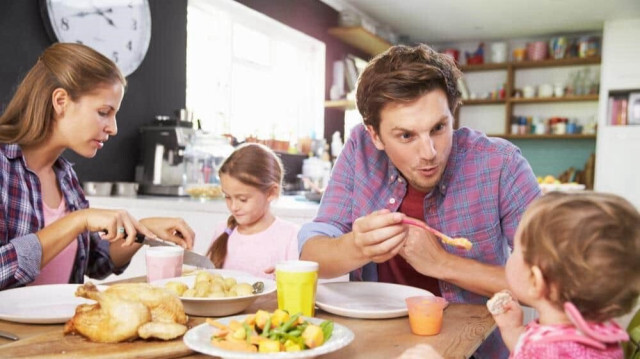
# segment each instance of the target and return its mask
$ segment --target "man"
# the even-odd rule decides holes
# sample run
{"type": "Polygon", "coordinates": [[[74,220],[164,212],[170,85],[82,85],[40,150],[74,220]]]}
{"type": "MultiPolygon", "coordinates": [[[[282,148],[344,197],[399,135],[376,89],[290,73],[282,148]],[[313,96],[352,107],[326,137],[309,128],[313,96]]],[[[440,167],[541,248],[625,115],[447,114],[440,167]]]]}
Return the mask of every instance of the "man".
{"type": "MultiPolygon", "coordinates": [[[[479,132],[464,128],[453,131],[453,114],[460,103],[460,94],[455,84],[461,74],[452,60],[423,44],[415,47],[395,46],[372,60],[360,77],[356,97],[364,123],[354,128],[337,161],[316,218],[301,228],[299,238],[302,259],[320,262],[320,276],[330,278],[351,272],[351,279],[389,282],[421,287],[452,302],[483,303],[494,293],[507,287],[503,266],[512,247],[514,234],[521,215],[526,207],[540,192],[535,176],[517,147],[502,139],[489,138],[479,132]],[[470,251],[440,244],[438,238],[419,228],[401,223],[406,216],[416,218],[453,237],[466,237],[474,244],[470,251]]],[[[507,357],[503,344],[489,340],[484,349],[477,352],[476,357],[507,357]]]]}

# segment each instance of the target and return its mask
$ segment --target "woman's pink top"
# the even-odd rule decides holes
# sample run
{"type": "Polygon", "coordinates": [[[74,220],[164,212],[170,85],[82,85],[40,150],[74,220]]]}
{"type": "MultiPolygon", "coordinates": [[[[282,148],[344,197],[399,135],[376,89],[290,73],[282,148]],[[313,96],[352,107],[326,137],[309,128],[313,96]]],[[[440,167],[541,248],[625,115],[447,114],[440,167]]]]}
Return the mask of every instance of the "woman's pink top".
{"type": "MultiPolygon", "coordinates": [[[[69,281],[75,258],[78,246],[77,240],[74,240],[55,257],[41,270],[39,276],[29,285],[55,284],[69,283],[69,281]]],[[[60,205],[55,209],[48,207],[43,201],[44,217],[45,226],[49,225],[67,214],[66,202],[62,198],[60,205]]]]}

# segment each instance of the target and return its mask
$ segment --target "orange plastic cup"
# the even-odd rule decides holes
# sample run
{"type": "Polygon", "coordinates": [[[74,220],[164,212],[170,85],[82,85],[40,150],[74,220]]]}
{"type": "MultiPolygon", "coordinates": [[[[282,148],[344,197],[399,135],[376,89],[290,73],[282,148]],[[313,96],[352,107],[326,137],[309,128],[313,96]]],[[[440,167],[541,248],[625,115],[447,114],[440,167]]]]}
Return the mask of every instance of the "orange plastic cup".
{"type": "Polygon", "coordinates": [[[435,335],[439,333],[441,329],[443,317],[443,311],[448,303],[445,298],[432,296],[416,296],[405,298],[408,310],[410,326],[413,333],[417,335],[435,335]]]}

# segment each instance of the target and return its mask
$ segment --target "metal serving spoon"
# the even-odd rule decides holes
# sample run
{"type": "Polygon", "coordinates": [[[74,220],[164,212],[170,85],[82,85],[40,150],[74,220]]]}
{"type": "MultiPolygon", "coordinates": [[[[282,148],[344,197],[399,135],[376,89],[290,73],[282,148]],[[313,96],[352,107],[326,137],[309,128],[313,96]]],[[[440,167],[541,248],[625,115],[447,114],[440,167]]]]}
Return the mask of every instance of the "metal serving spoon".
{"type": "Polygon", "coordinates": [[[19,337],[16,335],[15,334],[0,330],[0,337],[15,341],[19,340],[19,337]]]}
{"type": "Polygon", "coordinates": [[[252,294],[257,294],[261,293],[264,289],[264,284],[262,281],[258,281],[254,283],[253,284],[252,286],[253,288],[252,294]]]}

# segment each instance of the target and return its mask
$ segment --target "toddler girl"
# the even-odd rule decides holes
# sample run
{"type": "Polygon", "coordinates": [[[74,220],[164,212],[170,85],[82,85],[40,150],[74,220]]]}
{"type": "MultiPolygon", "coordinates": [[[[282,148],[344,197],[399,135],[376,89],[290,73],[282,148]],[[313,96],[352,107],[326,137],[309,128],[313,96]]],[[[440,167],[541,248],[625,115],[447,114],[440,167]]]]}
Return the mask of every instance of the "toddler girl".
{"type": "Polygon", "coordinates": [[[217,228],[215,238],[207,253],[217,268],[241,270],[260,277],[273,278],[272,270],[276,263],[285,260],[298,259],[298,244],[297,239],[298,225],[275,217],[270,211],[270,203],[279,197],[283,175],[283,168],[280,160],[275,153],[265,146],[253,143],[240,146],[224,161],[219,171],[221,185],[231,217],[217,228]]]}
{"type": "Polygon", "coordinates": [[[525,212],[516,232],[513,252],[506,264],[506,276],[512,295],[537,310],[540,318],[523,327],[523,310],[515,300],[490,301],[490,309],[513,358],[623,358],[619,342],[628,340],[627,333],[610,320],[630,311],[640,293],[640,214],[629,202],[615,195],[596,193],[567,194],[552,192],[534,201],[525,212]]]}

